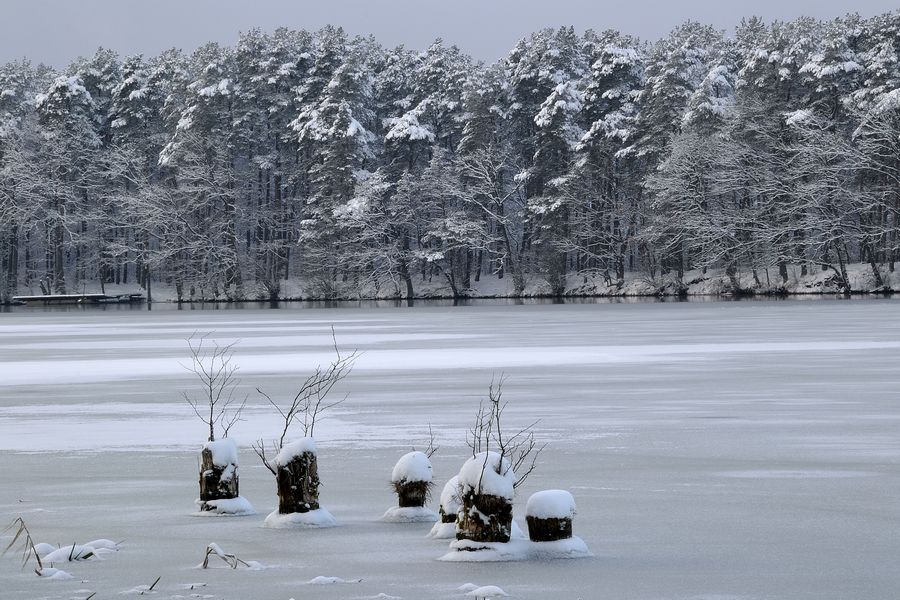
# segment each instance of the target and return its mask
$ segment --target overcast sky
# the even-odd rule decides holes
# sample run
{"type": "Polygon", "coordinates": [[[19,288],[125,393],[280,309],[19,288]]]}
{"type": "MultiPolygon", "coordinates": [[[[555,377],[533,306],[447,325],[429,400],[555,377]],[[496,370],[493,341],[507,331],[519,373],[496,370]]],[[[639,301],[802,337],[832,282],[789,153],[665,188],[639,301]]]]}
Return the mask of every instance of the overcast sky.
{"type": "Polygon", "coordinates": [[[328,23],[342,26],[351,34],[374,34],[382,44],[423,48],[437,36],[455,44],[478,59],[493,61],[504,55],[521,36],[545,26],[574,25],[580,30],[613,28],[648,39],[657,39],[686,19],[699,20],[730,31],[742,16],[759,15],[768,19],[791,19],[804,14],[828,19],[853,10],[868,16],[897,9],[897,0],[614,0],[285,0],[0,0],[0,62],[23,57],[63,67],[78,55],[90,55],[99,46],[109,47],[125,55],[139,53],[150,55],[173,46],[190,51],[208,40],[232,44],[240,31],[256,27],[271,31],[277,27],[316,29],[328,23]]]}

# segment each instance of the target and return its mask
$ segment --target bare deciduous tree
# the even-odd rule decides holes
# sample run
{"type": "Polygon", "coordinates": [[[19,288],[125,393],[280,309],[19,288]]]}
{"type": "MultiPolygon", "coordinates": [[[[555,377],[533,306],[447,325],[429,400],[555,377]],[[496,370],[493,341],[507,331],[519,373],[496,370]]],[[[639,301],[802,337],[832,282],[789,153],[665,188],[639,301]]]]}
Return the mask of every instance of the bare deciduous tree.
{"type": "Polygon", "coordinates": [[[498,468],[503,468],[505,460],[516,476],[513,488],[519,487],[535,469],[537,460],[546,445],[538,446],[534,438],[534,428],[538,422],[536,421],[510,435],[504,432],[501,420],[508,403],[502,399],[502,387],[505,379],[502,375],[499,379],[492,380],[489,389],[487,402],[482,401],[479,406],[473,426],[467,433],[467,443],[474,457],[483,452],[485,453],[485,461],[483,469],[488,467],[488,451],[496,452],[501,457],[497,464],[498,468]]]}
{"type": "Polygon", "coordinates": [[[209,427],[209,442],[215,441],[216,425],[220,428],[223,438],[227,436],[232,427],[239,421],[246,404],[246,397],[240,401],[234,396],[239,382],[235,375],[239,367],[233,364],[234,347],[236,342],[224,345],[210,339],[210,333],[200,335],[195,332],[187,341],[191,357],[191,365],[183,365],[185,369],[195,374],[200,381],[203,392],[201,397],[183,393],[183,397],[193,410],[197,417],[209,427]]]}

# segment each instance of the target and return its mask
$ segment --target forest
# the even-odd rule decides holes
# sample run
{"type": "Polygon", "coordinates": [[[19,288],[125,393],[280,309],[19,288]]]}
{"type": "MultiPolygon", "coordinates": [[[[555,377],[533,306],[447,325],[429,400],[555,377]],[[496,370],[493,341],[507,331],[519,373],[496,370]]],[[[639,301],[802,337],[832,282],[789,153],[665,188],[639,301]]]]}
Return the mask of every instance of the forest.
{"type": "Polygon", "coordinates": [[[599,281],[611,294],[623,289],[627,276],[641,276],[659,288],[683,294],[688,270],[720,269],[736,293],[785,286],[790,270],[827,272],[841,291],[853,291],[848,265],[863,264],[876,289],[885,288],[900,254],[900,11],[866,19],[854,14],[828,21],[805,18],[781,23],[747,17],[731,33],[688,21],[657,42],[644,41],[616,31],[547,29],[523,37],[502,60],[486,65],[440,39],[423,51],[384,47],[371,37],[350,37],[342,29],[245,31],[233,47],[210,42],[190,54],[173,49],[154,56],[121,56],[105,48],[60,70],[22,60],[0,66],[0,302],[22,293],[69,293],[120,285],[169,288],[175,300],[285,298],[285,282],[300,282],[304,298],[417,297],[426,286],[440,285],[453,298],[472,295],[477,282],[491,278],[516,297],[530,287],[552,296],[570,293],[584,281],[599,281]]]}

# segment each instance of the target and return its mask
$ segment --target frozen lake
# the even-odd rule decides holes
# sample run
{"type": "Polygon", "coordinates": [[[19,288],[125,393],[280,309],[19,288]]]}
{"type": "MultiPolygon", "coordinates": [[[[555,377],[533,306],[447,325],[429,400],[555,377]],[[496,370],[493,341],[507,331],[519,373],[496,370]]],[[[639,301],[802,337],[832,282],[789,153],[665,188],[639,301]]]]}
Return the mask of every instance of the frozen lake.
{"type": "Polygon", "coordinates": [[[65,582],[39,579],[9,556],[0,561],[0,599],[111,599],[161,577],[152,597],[262,600],[396,598],[415,600],[465,598],[456,588],[467,582],[500,585],[513,599],[896,599],[900,583],[900,321],[898,300],[811,301],[548,305],[310,310],[17,311],[0,315],[0,523],[23,515],[37,541],[64,544],[99,538],[125,540],[120,551],[101,560],[63,566],[77,578],[65,582]],[[386,525],[376,520],[395,500],[388,485],[393,462],[414,445],[422,447],[431,422],[441,448],[433,460],[439,488],[468,456],[463,436],[493,376],[505,373],[510,426],[538,420],[537,436],[548,444],[536,471],[517,494],[516,515],[522,525],[525,499],[538,489],[568,488],[579,505],[574,529],[596,555],[591,559],[499,564],[449,564],[436,561],[448,543],[423,538],[430,525],[386,525]],[[340,391],[350,397],[318,430],[322,502],[343,526],[323,531],[271,531],[260,526],[276,502],[274,481],[248,448],[253,439],[274,436],[276,425],[253,388],[285,397],[316,363],[328,360],[332,324],[340,346],[364,352],[340,391]],[[232,435],[241,446],[241,492],[261,514],[233,519],[191,517],[203,427],[179,395],[195,384],[181,365],[188,357],[184,340],[195,331],[214,331],[220,341],[238,340],[235,359],[251,406],[232,435]],[[269,567],[262,571],[197,570],[208,542],[269,567]],[[314,586],[303,583],[321,575],[363,580],[359,583],[314,586]]]}

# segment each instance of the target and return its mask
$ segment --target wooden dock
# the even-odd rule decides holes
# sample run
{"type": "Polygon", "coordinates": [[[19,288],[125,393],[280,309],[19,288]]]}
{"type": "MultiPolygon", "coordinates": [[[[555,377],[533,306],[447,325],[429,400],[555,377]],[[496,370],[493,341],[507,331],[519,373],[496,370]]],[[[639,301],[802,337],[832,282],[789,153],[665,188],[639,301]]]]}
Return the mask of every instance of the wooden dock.
{"type": "Polygon", "coordinates": [[[42,305],[93,304],[122,303],[141,303],[145,301],[143,294],[131,294],[109,295],[100,293],[98,294],[56,294],[44,295],[16,296],[12,297],[13,304],[36,305],[42,305]]]}

